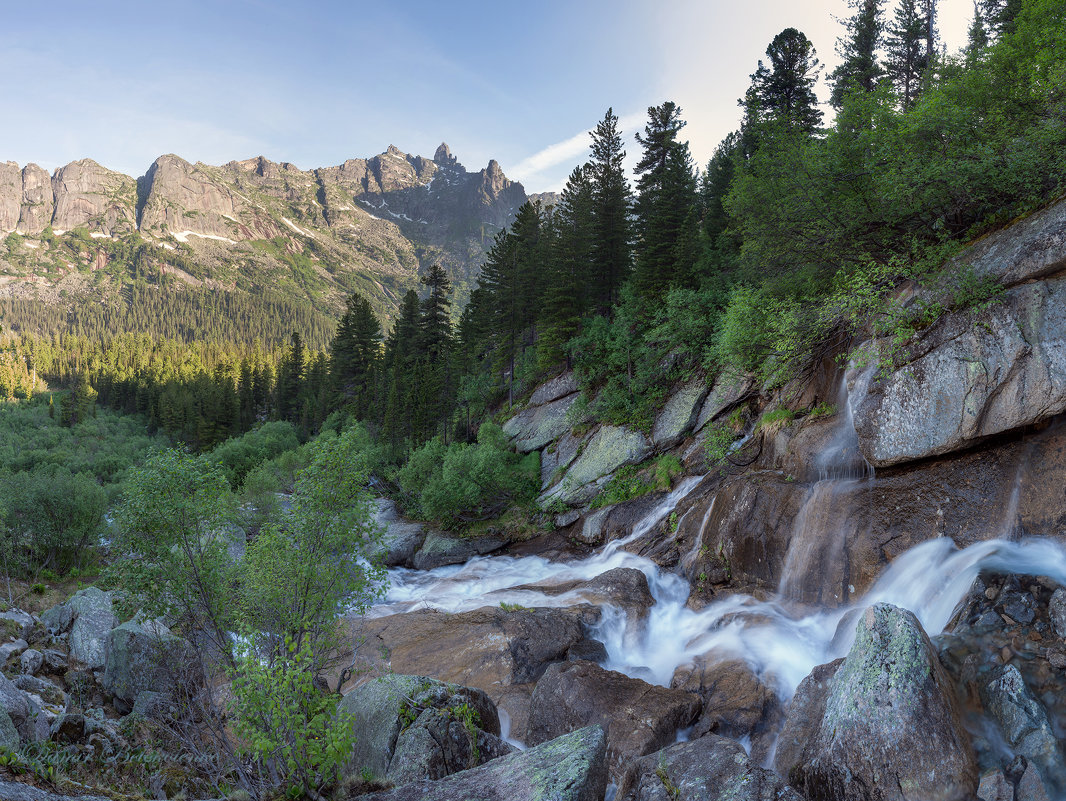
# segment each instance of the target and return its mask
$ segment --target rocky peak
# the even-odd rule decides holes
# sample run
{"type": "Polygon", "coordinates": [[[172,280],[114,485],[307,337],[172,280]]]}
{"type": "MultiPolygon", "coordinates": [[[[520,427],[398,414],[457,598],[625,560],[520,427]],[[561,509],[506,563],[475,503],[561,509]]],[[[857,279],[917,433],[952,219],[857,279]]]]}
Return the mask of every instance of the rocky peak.
{"type": "Polygon", "coordinates": [[[91,159],[81,159],[59,168],[51,180],[54,204],[51,225],[65,231],[82,225],[107,234],[128,232],[136,227],[135,213],[136,183],[133,178],[105,168],[91,159]]]}
{"type": "Polygon", "coordinates": [[[452,154],[449,147],[446,143],[442,142],[438,147],[435,152],[433,159],[435,163],[441,166],[454,166],[458,160],[452,154]]]}
{"type": "Polygon", "coordinates": [[[22,175],[17,163],[8,161],[0,164],[0,234],[10,233],[15,230],[19,222],[22,198],[22,175]]]}

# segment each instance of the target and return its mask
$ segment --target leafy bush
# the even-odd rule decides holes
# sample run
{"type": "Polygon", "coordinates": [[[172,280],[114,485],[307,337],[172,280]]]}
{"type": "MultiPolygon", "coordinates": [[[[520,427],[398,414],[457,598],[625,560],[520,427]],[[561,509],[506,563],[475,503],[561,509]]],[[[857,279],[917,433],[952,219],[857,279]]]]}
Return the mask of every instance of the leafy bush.
{"type": "Polygon", "coordinates": [[[509,443],[501,428],[494,423],[486,422],[479,427],[477,444],[454,443],[445,447],[440,439],[434,439],[412,453],[408,461],[398,472],[397,480],[408,497],[408,505],[423,518],[451,527],[467,522],[498,516],[513,501],[524,505],[533,499],[540,487],[540,461],[538,451],[522,457],[510,450],[509,443]]]}
{"type": "Polygon", "coordinates": [[[221,464],[233,489],[238,489],[250,471],[263,462],[274,458],[287,451],[295,450],[301,444],[295,426],[288,422],[276,421],[267,423],[238,437],[231,438],[217,446],[210,452],[210,458],[221,464]]]}

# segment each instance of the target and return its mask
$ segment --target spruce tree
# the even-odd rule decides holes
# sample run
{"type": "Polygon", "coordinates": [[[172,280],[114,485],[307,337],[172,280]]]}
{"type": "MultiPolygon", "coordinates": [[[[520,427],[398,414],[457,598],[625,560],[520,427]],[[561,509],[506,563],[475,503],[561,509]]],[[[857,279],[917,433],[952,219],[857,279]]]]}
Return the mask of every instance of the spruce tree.
{"type": "Polygon", "coordinates": [[[629,275],[632,256],[631,250],[632,236],[630,226],[631,191],[624,170],[623,163],[626,155],[618,127],[618,119],[610,107],[604,117],[592,132],[591,160],[589,165],[593,204],[593,242],[590,269],[593,308],[599,314],[610,317],[612,308],[619,299],[622,285],[629,275]]]}
{"type": "Polygon", "coordinates": [[[876,88],[884,70],[878,62],[877,55],[884,33],[882,0],[849,0],[849,5],[855,13],[844,22],[845,34],[837,40],[836,51],[842,62],[828,77],[832,86],[831,105],[840,110],[846,93],[853,89],[869,93],[876,88]]]}
{"type": "Polygon", "coordinates": [[[362,420],[370,416],[375,404],[375,391],[381,352],[382,333],[380,324],[367,298],[360,294],[353,294],[347,299],[346,310],[339,323],[336,334],[330,348],[329,377],[332,407],[348,406],[354,416],[362,420]]]}
{"type": "Polygon", "coordinates": [[[905,110],[910,108],[921,94],[922,82],[930,64],[928,52],[930,46],[931,24],[919,4],[930,0],[901,0],[895,11],[893,22],[888,26],[885,46],[886,50],[886,74],[899,94],[901,106],[905,110]]]}
{"type": "Polygon", "coordinates": [[[453,336],[450,314],[451,283],[441,265],[433,265],[420,281],[429,291],[421,303],[419,311],[417,381],[415,387],[417,393],[413,408],[415,416],[415,430],[420,439],[430,439],[441,424],[447,439],[447,419],[450,413],[453,390],[451,364],[453,336]]]}

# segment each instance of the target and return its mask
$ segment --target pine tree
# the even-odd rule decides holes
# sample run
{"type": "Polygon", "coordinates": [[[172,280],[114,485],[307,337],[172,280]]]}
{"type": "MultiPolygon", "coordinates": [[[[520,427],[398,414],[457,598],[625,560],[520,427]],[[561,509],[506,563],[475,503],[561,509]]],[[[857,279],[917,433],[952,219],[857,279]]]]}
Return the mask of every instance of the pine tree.
{"type": "Polygon", "coordinates": [[[755,128],[761,123],[774,122],[790,131],[812,132],[820,126],[823,116],[813,89],[820,71],[820,65],[815,48],[803,33],[794,28],[787,28],[776,36],[766,50],[769,67],[760,60],[756,72],[751,75],[751,85],[741,105],[745,108],[745,128],[755,128]]]}
{"type": "Polygon", "coordinates": [[[984,23],[987,31],[999,37],[1013,30],[1015,19],[1021,10],[1023,0],[980,0],[980,4],[984,23]]]}
{"type": "Polygon", "coordinates": [[[382,417],[382,434],[395,454],[399,454],[414,438],[412,404],[414,388],[419,378],[416,374],[419,338],[419,299],[415,290],[408,290],[402,301],[399,315],[386,342],[384,362],[386,373],[386,402],[382,417]]]}
{"type": "Polygon", "coordinates": [[[837,42],[836,51],[842,62],[828,77],[832,87],[831,104],[839,110],[842,106],[847,92],[852,89],[868,92],[875,90],[884,71],[877,59],[877,53],[880,47],[884,29],[883,20],[882,0],[849,0],[849,5],[855,12],[850,18],[844,21],[845,33],[837,42]]]}
{"type": "Polygon", "coordinates": [[[376,382],[381,354],[382,333],[380,324],[367,298],[360,294],[353,294],[347,299],[346,310],[339,323],[336,334],[330,348],[329,377],[332,394],[330,405],[335,408],[346,404],[354,416],[362,420],[369,416],[374,407],[376,382]]]}
{"type": "Polygon", "coordinates": [[[593,212],[593,242],[590,269],[594,310],[604,316],[610,316],[612,307],[619,300],[621,287],[629,275],[632,257],[630,219],[631,191],[625,175],[623,163],[626,155],[618,127],[618,119],[610,108],[592,133],[591,161],[588,166],[592,188],[593,212]]]}
{"type": "Polygon", "coordinates": [[[453,391],[451,365],[453,335],[450,314],[451,283],[441,265],[433,265],[420,281],[429,291],[420,304],[418,340],[418,398],[413,407],[415,415],[415,430],[421,439],[430,439],[441,423],[447,439],[447,419],[450,413],[453,391]]]}
{"type": "Polygon", "coordinates": [[[695,223],[695,218],[689,218],[698,200],[697,183],[687,142],[678,141],[678,134],[685,124],[680,115],[681,109],[669,101],[648,109],[649,119],[643,136],[637,134],[637,141],[644,150],[636,168],[638,196],[635,206],[637,238],[633,286],[646,311],[652,309],[671,284],[689,282],[695,260],[690,233],[686,235],[686,224],[690,229],[695,223]],[[682,238],[688,239],[688,246],[679,250],[682,238]],[[679,254],[684,256],[685,264],[678,263],[679,254]]]}
{"type": "Polygon", "coordinates": [[[931,4],[930,0],[902,0],[896,9],[893,21],[888,27],[886,39],[886,74],[899,94],[902,108],[906,110],[914,104],[921,93],[922,83],[930,64],[929,53],[931,46],[932,23],[919,7],[919,2],[931,4]]]}
{"type": "Polygon", "coordinates": [[[978,1],[974,0],[974,13],[968,33],[968,41],[965,50],[967,64],[971,67],[975,65],[989,44],[989,37],[985,21],[978,1]]]}

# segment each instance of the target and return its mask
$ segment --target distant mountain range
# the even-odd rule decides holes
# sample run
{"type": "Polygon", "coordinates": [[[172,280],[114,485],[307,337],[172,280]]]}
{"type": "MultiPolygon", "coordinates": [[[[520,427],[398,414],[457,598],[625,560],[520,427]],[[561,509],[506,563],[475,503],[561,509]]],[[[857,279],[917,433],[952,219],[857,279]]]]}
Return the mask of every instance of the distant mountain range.
{"type": "Polygon", "coordinates": [[[168,291],[199,290],[282,294],[330,315],[339,311],[347,294],[355,289],[369,296],[378,314],[390,319],[407,288],[418,287],[419,274],[434,262],[442,264],[454,280],[457,306],[464,303],[494,234],[508,225],[528,197],[521,184],[507,179],[495,159],[478,172],[468,172],[442,143],[432,159],[407,154],[391,146],[381,155],[308,171],[261,157],[216,166],[190,163],[175,155],[161,155],[139,179],[110,170],[89,159],[72,162],[50,175],[39,166],[0,162],[0,299],[33,299],[70,305],[123,297],[123,286],[135,283],[168,291]]]}

